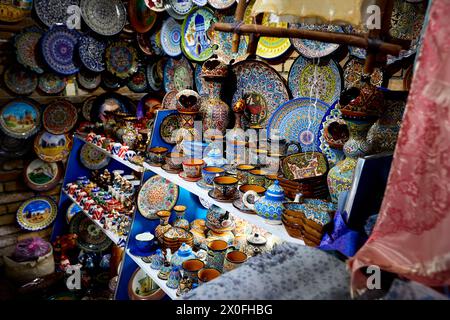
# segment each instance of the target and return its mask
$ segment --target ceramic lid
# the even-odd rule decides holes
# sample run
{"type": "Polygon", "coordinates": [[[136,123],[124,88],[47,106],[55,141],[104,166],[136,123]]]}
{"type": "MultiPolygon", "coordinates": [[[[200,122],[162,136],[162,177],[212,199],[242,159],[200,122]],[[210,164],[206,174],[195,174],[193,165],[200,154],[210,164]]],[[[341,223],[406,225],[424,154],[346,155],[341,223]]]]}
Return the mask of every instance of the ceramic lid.
{"type": "Polygon", "coordinates": [[[254,245],[262,245],[266,244],[267,241],[265,237],[262,236],[257,233],[255,233],[247,238],[247,242],[254,245]]]}
{"type": "Polygon", "coordinates": [[[284,189],[279,185],[279,181],[278,180],[274,180],[276,181],[270,186],[266,192],[266,196],[277,197],[284,197],[284,189]]]}
{"type": "Polygon", "coordinates": [[[188,255],[192,254],[192,248],[190,246],[183,242],[179,249],[178,248],[177,254],[180,256],[190,256],[188,255]]]}

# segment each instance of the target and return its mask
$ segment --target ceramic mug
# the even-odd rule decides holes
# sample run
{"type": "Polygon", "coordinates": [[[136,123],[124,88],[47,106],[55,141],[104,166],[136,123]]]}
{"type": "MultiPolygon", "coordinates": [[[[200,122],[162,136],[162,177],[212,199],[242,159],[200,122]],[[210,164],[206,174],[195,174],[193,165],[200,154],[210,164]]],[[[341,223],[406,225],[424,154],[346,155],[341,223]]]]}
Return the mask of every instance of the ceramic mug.
{"type": "Polygon", "coordinates": [[[186,177],[191,178],[197,178],[201,177],[201,171],[205,163],[203,160],[199,159],[192,158],[186,160],[182,162],[183,170],[185,173],[186,177]]]}
{"type": "Polygon", "coordinates": [[[205,183],[209,185],[213,185],[213,181],[215,177],[221,176],[225,175],[225,169],[219,167],[211,166],[207,166],[202,169],[202,176],[205,183]]]}
{"type": "MultiPolygon", "coordinates": [[[[258,197],[263,197],[266,191],[266,188],[258,185],[245,184],[247,185],[242,185],[238,188],[241,201],[243,198],[244,194],[251,190],[255,192],[256,193],[258,197]]],[[[250,201],[254,203],[254,201],[257,199],[251,199],[250,201]]]]}
{"type": "Polygon", "coordinates": [[[124,160],[129,161],[135,156],[136,156],[136,152],[132,150],[130,150],[126,152],[124,160]]]}
{"type": "Polygon", "coordinates": [[[265,178],[266,172],[263,170],[260,169],[257,169],[249,171],[248,180],[248,184],[263,186],[265,185],[265,178]]]}
{"type": "Polygon", "coordinates": [[[148,232],[144,232],[144,233],[137,234],[135,237],[135,241],[137,248],[143,251],[149,251],[151,248],[153,244],[154,236],[152,233],[148,232]]]}
{"type": "Polygon", "coordinates": [[[111,152],[114,155],[118,155],[122,146],[120,143],[116,142],[117,143],[114,143],[112,147],[111,152]]]}
{"type": "Polygon", "coordinates": [[[265,187],[266,189],[270,187],[278,178],[277,174],[269,174],[265,176],[265,187]]]}
{"type": "Polygon", "coordinates": [[[207,248],[207,256],[206,263],[208,268],[213,268],[222,273],[225,256],[228,250],[235,248],[233,247],[229,247],[227,242],[223,240],[213,240],[208,243],[207,248]]]}
{"type": "Polygon", "coordinates": [[[241,251],[237,250],[233,250],[233,251],[228,252],[225,257],[223,269],[224,273],[232,270],[240,266],[247,261],[247,254],[241,251]]]}
{"type": "Polygon", "coordinates": [[[199,271],[203,269],[205,267],[205,263],[202,260],[198,259],[188,259],[190,260],[186,260],[182,263],[183,275],[188,277],[192,279],[194,283],[198,283],[198,275],[199,271]]]}
{"type": "Polygon", "coordinates": [[[256,169],[255,166],[246,164],[241,164],[236,167],[237,175],[237,177],[240,183],[242,184],[246,184],[248,183],[248,179],[249,171],[256,169]]]}
{"type": "Polygon", "coordinates": [[[147,155],[148,158],[151,163],[157,165],[163,165],[165,160],[165,155],[167,154],[168,150],[166,147],[153,147],[148,150],[147,155]]]}
{"type": "Polygon", "coordinates": [[[238,183],[238,179],[232,176],[221,176],[213,178],[214,192],[219,198],[227,199],[231,199],[235,196],[237,188],[238,183]]]}
{"type": "Polygon", "coordinates": [[[165,161],[169,168],[175,170],[181,170],[182,168],[182,163],[184,159],[184,154],[180,153],[172,153],[174,152],[166,154],[165,161]]]}
{"type": "Polygon", "coordinates": [[[205,269],[201,269],[198,273],[198,280],[199,284],[202,284],[210,281],[220,276],[221,274],[221,272],[216,269],[212,268],[203,268],[205,269]]]}

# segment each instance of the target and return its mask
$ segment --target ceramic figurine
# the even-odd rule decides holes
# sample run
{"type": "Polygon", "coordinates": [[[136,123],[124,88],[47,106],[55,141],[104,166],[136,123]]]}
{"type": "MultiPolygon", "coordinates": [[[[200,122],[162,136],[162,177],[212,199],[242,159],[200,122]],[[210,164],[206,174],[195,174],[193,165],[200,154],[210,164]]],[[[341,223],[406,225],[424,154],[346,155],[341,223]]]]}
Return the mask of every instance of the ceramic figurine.
{"type": "Polygon", "coordinates": [[[157,249],[155,254],[152,257],[151,263],[150,267],[155,270],[160,270],[163,265],[165,260],[162,251],[159,249],[157,249]]]}
{"type": "Polygon", "coordinates": [[[180,296],[190,291],[191,290],[196,287],[196,285],[193,280],[194,279],[187,277],[189,276],[183,276],[179,283],[176,294],[178,296],[180,296]]]}
{"type": "Polygon", "coordinates": [[[175,212],[177,217],[174,223],[173,224],[175,227],[179,227],[185,229],[185,230],[189,230],[189,221],[184,218],[186,210],[186,206],[180,205],[178,205],[173,208],[173,209],[175,212]]]}
{"type": "Polygon", "coordinates": [[[168,278],[167,283],[166,282],[167,287],[174,289],[176,289],[178,288],[181,277],[180,267],[178,266],[173,266],[168,278]]]}
{"type": "Polygon", "coordinates": [[[230,231],[234,229],[235,225],[233,218],[230,216],[229,212],[213,204],[208,210],[206,217],[206,225],[209,229],[219,233],[221,232],[230,231]]]}
{"type": "Polygon", "coordinates": [[[163,280],[167,280],[171,271],[171,266],[169,262],[167,261],[166,261],[158,273],[158,278],[163,280]]]}
{"type": "Polygon", "coordinates": [[[181,266],[182,264],[185,260],[194,259],[196,258],[196,256],[193,252],[191,247],[185,243],[182,243],[181,247],[173,254],[170,261],[172,266],[181,266]]]}

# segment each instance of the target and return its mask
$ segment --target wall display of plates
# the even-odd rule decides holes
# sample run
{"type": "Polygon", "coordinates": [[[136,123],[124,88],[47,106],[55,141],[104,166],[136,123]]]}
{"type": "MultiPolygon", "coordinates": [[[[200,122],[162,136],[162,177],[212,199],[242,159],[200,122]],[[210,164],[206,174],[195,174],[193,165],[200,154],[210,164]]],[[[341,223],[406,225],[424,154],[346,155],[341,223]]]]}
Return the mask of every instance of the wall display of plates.
{"type": "MultiPolygon", "coordinates": [[[[357,28],[351,25],[345,25],[343,28],[345,33],[352,34],[363,35],[368,33],[368,29],[365,26],[360,28],[357,28]]],[[[360,59],[365,59],[366,57],[366,49],[350,46],[348,48],[350,55],[352,55],[360,59]]]]}
{"type": "Polygon", "coordinates": [[[39,104],[35,101],[30,99],[20,98],[21,99],[16,99],[10,102],[3,107],[0,112],[0,128],[4,133],[13,138],[20,139],[26,139],[32,136],[39,130],[41,122],[41,113],[39,104]]]}
{"type": "Polygon", "coordinates": [[[174,132],[180,128],[180,123],[178,114],[171,114],[164,118],[160,126],[160,135],[162,140],[167,143],[170,144],[174,145],[176,142],[174,138],[174,132]]]}
{"type": "Polygon", "coordinates": [[[101,85],[107,90],[114,90],[119,89],[122,85],[122,80],[108,72],[104,72],[102,75],[102,81],[101,85]]]}
{"type": "Polygon", "coordinates": [[[150,44],[155,54],[160,56],[164,55],[164,52],[161,45],[161,30],[159,30],[157,31],[151,35],[150,40],[150,44]]]}
{"type": "Polygon", "coordinates": [[[24,180],[28,187],[33,190],[38,191],[45,191],[53,189],[59,182],[63,175],[63,168],[60,162],[52,163],[45,162],[40,159],[35,159],[28,164],[24,169],[24,180]]]}
{"type": "Polygon", "coordinates": [[[120,33],[126,24],[127,20],[127,13],[124,5],[121,0],[81,0],[80,5],[82,17],[90,29],[99,34],[105,36],[112,36],[120,33]]]}
{"type": "Polygon", "coordinates": [[[172,110],[176,110],[177,103],[176,96],[178,92],[179,91],[173,90],[166,93],[162,101],[162,107],[163,109],[172,110]]]}
{"type": "Polygon", "coordinates": [[[155,175],[146,181],[143,185],[138,195],[138,207],[141,215],[148,219],[160,219],[156,216],[156,212],[162,210],[171,210],[175,205],[178,199],[179,187],[162,177],[155,175]]]}
{"type": "Polygon", "coordinates": [[[166,7],[167,13],[177,20],[183,20],[188,13],[190,12],[194,5],[192,0],[166,0],[166,7]]]}
{"type": "Polygon", "coordinates": [[[84,144],[80,151],[80,160],[83,165],[87,168],[91,170],[97,170],[101,169],[105,167],[109,164],[110,158],[103,152],[94,147],[89,144],[84,144]]]}
{"type": "Polygon", "coordinates": [[[97,97],[96,96],[92,96],[88,98],[83,102],[82,111],[81,109],[83,117],[88,121],[92,121],[91,116],[91,112],[93,105],[94,102],[97,97]]]}
{"type": "Polygon", "coordinates": [[[67,158],[70,152],[72,144],[69,134],[65,134],[55,135],[50,133],[46,131],[42,131],[35,137],[34,144],[34,150],[37,156],[44,161],[49,162],[56,162],[61,161],[67,158]]]}
{"type": "Polygon", "coordinates": [[[17,61],[24,66],[37,73],[41,75],[44,71],[41,63],[38,59],[38,44],[42,36],[43,31],[36,27],[32,27],[26,29],[14,37],[14,44],[16,51],[17,61]]]}
{"type": "Polygon", "coordinates": [[[53,73],[44,73],[43,75],[39,76],[38,88],[42,91],[47,94],[57,94],[61,92],[66,88],[67,82],[67,78],[58,75],[53,73]]]}
{"type": "Polygon", "coordinates": [[[210,58],[214,54],[214,50],[218,47],[213,45],[213,43],[207,35],[207,32],[210,26],[218,20],[211,9],[204,7],[200,7],[192,10],[185,18],[182,27],[182,35],[181,44],[184,54],[191,60],[201,62],[210,58]]]}
{"type": "Polygon", "coordinates": [[[148,32],[154,25],[157,20],[157,16],[156,12],[147,7],[145,0],[128,0],[128,12],[130,21],[132,26],[137,32],[142,33],[148,32]]]}
{"type": "Polygon", "coordinates": [[[77,75],[77,80],[79,85],[83,88],[87,90],[93,90],[99,87],[101,83],[101,75],[100,73],[96,73],[82,69],[77,75]]]}
{"type": "MultiPolygon", "coordinates": [[[[364,61],[359,59],[355,57],[350,57],[345,64],[343,68],[344,86],[346,89],[352,87],[361,87],[363,83],[361,80],[363,74],[364,66],[364,61]]],[[[375,69],[371,76],[371,81],[370,79],[371,84],[378,87],[382,86],[384,78],[383,72],[379,68],[375,68],[375,69]]]]}
{"type": "MultiPolygon", "coordinates": [[[[339,44],[316,41],[306,39],[292,38],[290,40],[295,49],[301,54],[305,57],[310,58],[317,58],[324,57],[333,53],[339,48],[339,44]]],[[[322,25],[300,24],[290,24],[288,28],[298,29],[318,31],[325,31],[330,32],[343,33],[344,31],[341,26],[333,25],[322,25]]]]}
{"type": "Polygon", "coordinates": [[[81,63],[89,70],[95,72],[101,72],[105,70],[104,53],[105,53],[106,45],[104,42],[92,37],[88,35],[82,35],[79,40],[78,52],[81,63]]]}
{"type": "Polygon", "coordinates": [[[44,34],[41,40],[41,51],[43,59],[50,68],[55,72],[62,75],[71,75],[77,73],[79,69],[74,62],[74,52],[79,40],[80,35],[76,30],[68,28],[64,26],[54,26],[44,34]]]}
{"type": "Polygon", "coordinates": [[[194,77],[196,89],[198,93],[202,96],[208,95],[207,94],[207,86],[206,82],[202,76],[201,77],[202,65],[200,64],[196,64],[194,71],[194,77]]]}
{"type": "Polygon", "coordinates": [[[235,0],[208,0],[209,5],[214,8],[220,10],[229,8],[237,1],[235,0]]]}
{"type": "Polygon", "coordinates": [[[159,12],[165,11],[166,9],[164,0],[144,0],[147,7],[154,11],[159,12]]]}
{"type": "Polygon", "coordinates": [[[34,9],[39,20],[48,27],[58,24],[66,24],[70,16],[67,12],[70,6],[79,6],[79,0],[34,0],[34,9]]]}
{"type": "Polygon", "coordinates": [[[163,80],[158,71],[157,65],[158,63],[156,62],[148,65],[146,71],[147,79],[148,83],[152,90],[157,91],[161,90],[163,80]]]}
{"type": "Polygon", "coordinates": [[[69,233],[77,234],[77,244],[80,249],[90,252],[97,252],[104,251],[109,248],[112,242],[101,229],[82,212],[80,212],[75,215],[72,218],[69,225],[69,233]]]}
{"type": "Polygon", "coordinates": [[[140,66],[136,72],[131,76],[127,84],[127,87],[132,91],[137,93],[141,93],[147,91],[148,87],[148,85],[146,75],[146,68],[141,66],[140,66]]]}
{"type": "Polygon", "coordinates": [[[3,158],[13,159],[22,157],[30,151],[32,144],[32,139],[19,139],[13,138],[4,134],[0,131],[0,156],[3,158]]]}
{"type": "Polygon", "coordinates": [[[124,41],[118,41],[112,43],[107,47],[106,52],[106,66],[108,71],[112,74],[116,76],[121,79],[127,78],[137,71],[138,65],[138,57],[136,49],[129,43],[124,41]]]}
{"type": "Polygon", "coordinates": [[[79,207],[76,203],[72,203],[69,207],[66,212],[66,221],[69,225],[74,216],[82,211],[81,207],[79,207]]]}
{"type": "Polygon", "coordinates": [[[77,109],[73,104],[66,100],[58,100],[49,104],[45,109],[43,113],[42,120],[44,128],[50,133],[57,135],[69,132],[75,125],[78,119],[77,109]]]}
{"type": "Polygon", "coordinates": [[[345,156],[342,150],[338,150],[330,147],[324,136],[324,129],[327,124],[333,121],[342,119],[342,114],[338,107],[338,103],[337,102],[328,109],[323,118],[319,128],[318,135],[319,147],[319,151],[323,153],[327,159],[330,167],[333,167],[336,163],[345,158],[345,156]]]}
{"type": "Polygon", "coordinates": [[[339,99],[342,88],[342,71],[340,65],[332,59],[321,61],[321,63],[317,64],[312,60],[299,56],[294,62],[290,70],[288,78],[288,84],[293,97],[316,97],[328,104],[332,104],[339,99]],[[314,82],[315,71],[317,73],[316,78],[316,82],[314,82]]]}
{"type": "MultiPolygon", "coordinates": [[[[239,46],[237,54],[232,52],[232,33],[222,32],[218,31],[214,31],[214,43],[218,46],[214,53],[215,54],[226,63],[228,63],[233,59],[235,63],[246,59],[248,55],[247,53],[248,41],[248,37],[241,37],[239,46]]],[[[234,15],[218,15],[218,21],[222,23],[234,23],[234,15]]]]}
{"type": "Polygon", "coordinates": [[[56,218],[57,212],[57,207],[55,202],[49,197],[40,196],[38,197],[34,197],[22,203],[17,212],[16,219],[21,228],[30,231],[37,231],[42,230],[50,226],[56,218]]]}
{"type": "Polygon", "coordinates": [[[289,100],[289,94],[283,78],[271,67],[265,63],[260,61],[249,61],[238,62],[232,66],[232,71],[236,79],[236,89],[232,99],[232,106],[240,99],[245,99],[246,105],[243,121],[246,126],[251,126],[257,128],[265,128],[273,112],[282,104],[289,100]]]}
{"type": "MultiPolygon", "coordinates": [[[[260,57],[266,59],[276,59],[281,57],[289,51],[291,47],[291,43],[289,38],[263,37],[262,36],[259,40],[256,53],[260,57]]],[[[274,20],[279,20],[274,18],[271,14],[265,13],[262,20],[262,25],[267,26],[272,26],[282,28],[287,28],[288,26],[287,22],[271,22],[274,20]]]]}
{"type": "Polygon", "coordinates": [[[182,55],[180,59],[170,58],[168,59],[165,65],[163,73],[163,78],[164,88],[166,92],[174,90],[180,91],[184,89],[192,89],[194,86],[194,76],[192,67],[189,61],[182,55]]]}
{"type": "Polygon", "coordinates": [[[325,114],[330,106],[323,101],[303,97],[291,100],[279,106],[270,119],[267,130],[267,136],[278,135],[282,138],[288,141],[293,141],[301,143],[302,151],[319,151],[319,143],[317,139],[320,125],[325,114]]]}
{"type": "Polygon", "coordinates": [[[129,281],[128,286],[128,295],[130,300],[161,300],[165,296],[165,292],[163,291],[145,271],[138,267],[133,273],[129,281]]]}
{"type": "Polygon", "coordinates": [[[6,70],[3,75],[4,82],[7,88],[14,93],[18,95],[28,95],[35,91],[37,87],[38,83],[38,77],[35,73],[25,69],[19,65],[13,65],[6,70]]]}
{"type": "Polygon", "coordinates": [[[175,57],[181,54],[181,48],[180,44],[181,40],[181,26],[174,18],[170,17],[164,21],[161,30],[161,44],[163,49],[166,54],[170,56],[175,57]]]}

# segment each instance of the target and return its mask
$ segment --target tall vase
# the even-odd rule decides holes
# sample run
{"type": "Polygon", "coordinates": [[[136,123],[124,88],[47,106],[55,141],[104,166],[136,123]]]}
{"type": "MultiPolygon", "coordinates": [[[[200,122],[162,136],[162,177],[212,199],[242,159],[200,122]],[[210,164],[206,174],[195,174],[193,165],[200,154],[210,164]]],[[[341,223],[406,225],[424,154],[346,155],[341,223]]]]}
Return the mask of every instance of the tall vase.
{"type": "Polygon", "coordinates": [[[203,128],[205,136],[215,135],[220,134],[224,135],[229,123],[230,115],[230,108],[225,102],[221,100],[222,84],[223,78],[204,78],[207,82],[207,87],[208,97],[203,100],[201,110],[202,115],[203,119],[203,128]],[[214,130],[215,132],[210,131],[214,130]]]}
{"type": "Polygon", "coordinates": [[[186,89],[177,93],[176,97],[177,103],[177,109],[179,113],[180,129],[178,130],[175,138],[176,142],[176,149],[180,152],[184,152],[184,142],[189,141],[200,141],[200,136],[199,132],[195,129],[195,117],[199,112],[201,104],[201,98],[199,94],[192,90],[186,89]]]}

